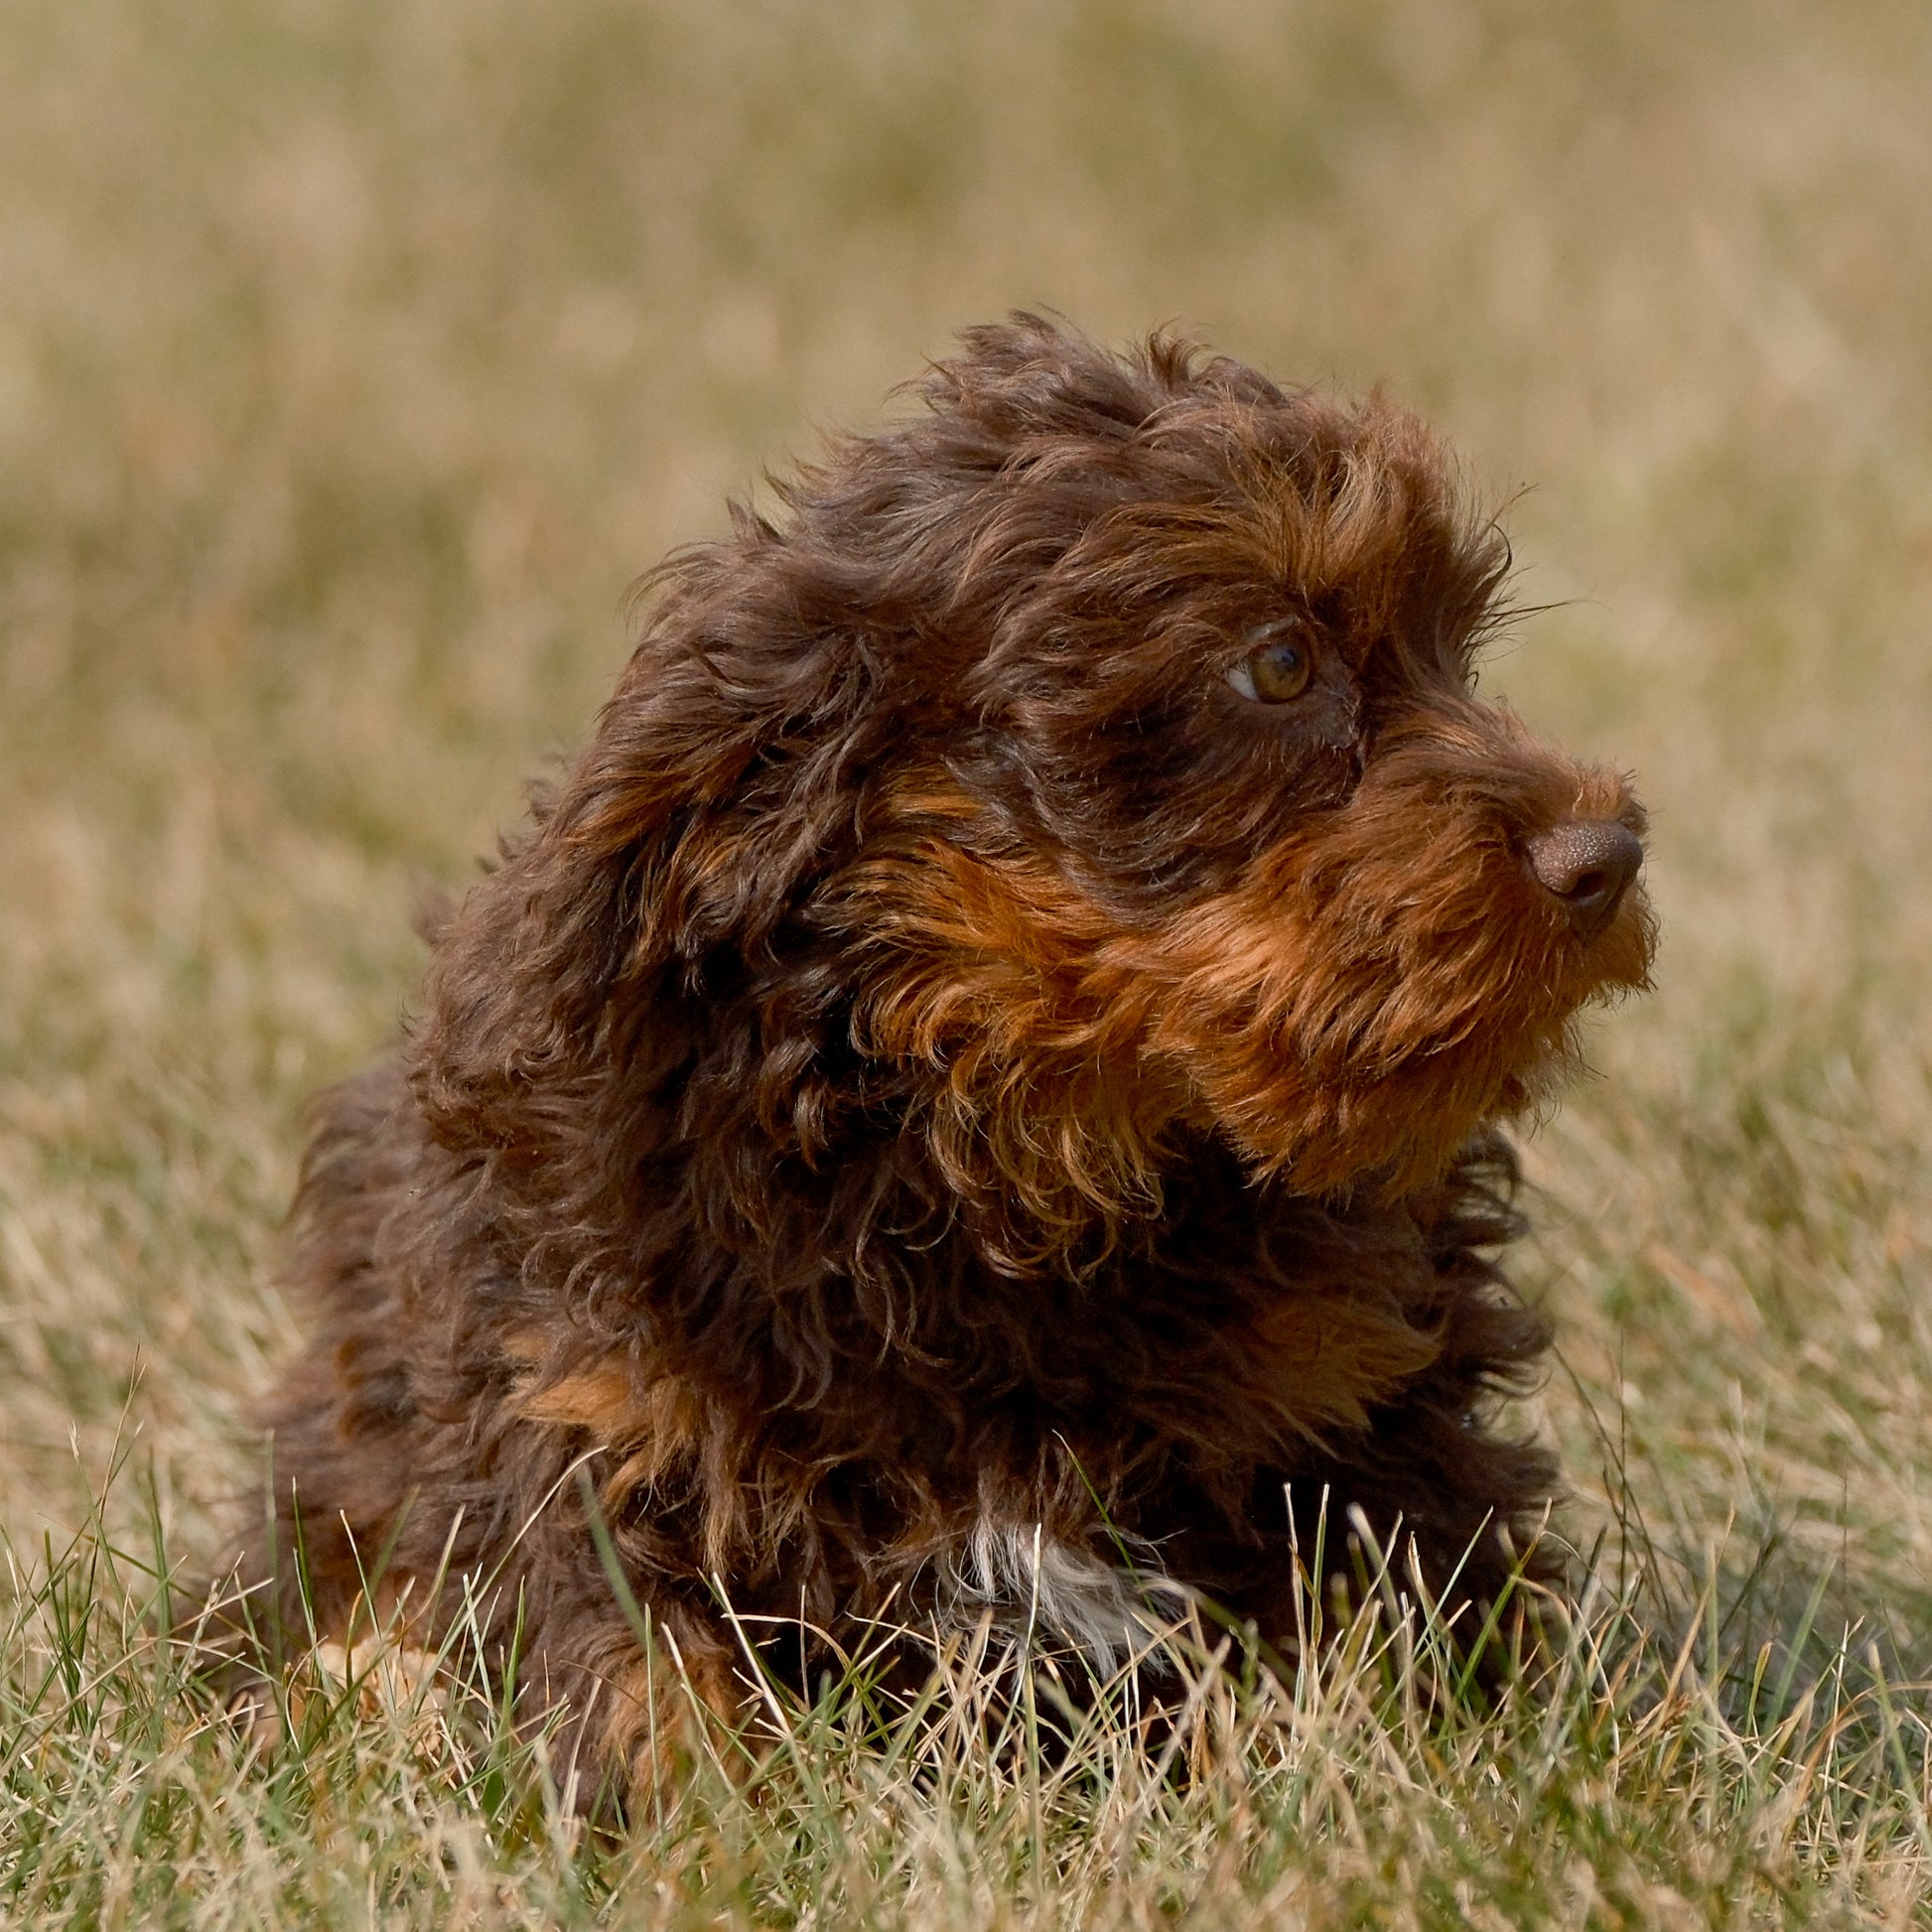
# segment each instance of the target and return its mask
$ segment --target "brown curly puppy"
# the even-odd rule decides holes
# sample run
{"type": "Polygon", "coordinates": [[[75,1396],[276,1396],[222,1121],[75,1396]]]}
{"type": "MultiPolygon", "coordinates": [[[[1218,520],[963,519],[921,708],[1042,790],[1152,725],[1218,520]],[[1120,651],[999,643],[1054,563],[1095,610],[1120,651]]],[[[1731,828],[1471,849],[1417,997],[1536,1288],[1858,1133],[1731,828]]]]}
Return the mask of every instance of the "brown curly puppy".
{"type": "Polygon", "coordinates": [[[1125,361],[1028,316],[974,332],[920,384],[924,413],[833,450],[784,485],[779,519],[737,510],[731,537],[663,565],[640,642],[587,750],[435,938],[421,1018],[392,1060],[326,1097],[297,1201],[290,1277],[317,1334],[269,1408],[283,1564],[253,1559],[267,1600],[340,1633],[379,1566],[381,1600],[422,1603],[441,1566],[487,1584],[489,1635],[518,1643],[531,1703],[568,1699],[584,1775],[649,1776],[650,1671],[592,1536],[601,1512],[632,1592],[719,1712],[739,1706],[732,1620],[852,1641],[865,1621],[1036,1627],[1108,1671],[1183,1590],[1288,1638],[1294,1558],[1320,1504],[1408,1538],[1433,1588],[1489,1601],[1556,1482],[1548,1453],[1498,1432],[1491,1410],[1530,1375],[1547,1339],[1487,1256],[1515,1232],[1513,1160],[1493,1125],[1532,1106],[1571,1061],[1577,1009],[1646,979],[1652,927],[1637,888],[1644,816],[1620,779],[1545,749],[1470,686],[1508,553],[1493,525],[1466,515],[1428,432],[1381,400],[1346,406],[1161,338],[1125,361]]]}

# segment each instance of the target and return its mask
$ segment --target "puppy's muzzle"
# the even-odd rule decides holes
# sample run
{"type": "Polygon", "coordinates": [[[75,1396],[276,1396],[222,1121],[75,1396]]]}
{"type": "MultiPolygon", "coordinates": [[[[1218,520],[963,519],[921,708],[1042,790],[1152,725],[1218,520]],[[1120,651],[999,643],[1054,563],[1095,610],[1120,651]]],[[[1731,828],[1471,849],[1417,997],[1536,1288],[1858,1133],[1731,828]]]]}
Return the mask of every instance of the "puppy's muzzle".
{"type": "Polygon", "coordinates": [[[1527,843],[1526,858],[1532,877],[1559,904],[1580,938],[1591,938],[1611,920],[1642,866],[1643,848],[1635,834],[1615,820],[1566,821],[1539,834],[1527,843]]]}

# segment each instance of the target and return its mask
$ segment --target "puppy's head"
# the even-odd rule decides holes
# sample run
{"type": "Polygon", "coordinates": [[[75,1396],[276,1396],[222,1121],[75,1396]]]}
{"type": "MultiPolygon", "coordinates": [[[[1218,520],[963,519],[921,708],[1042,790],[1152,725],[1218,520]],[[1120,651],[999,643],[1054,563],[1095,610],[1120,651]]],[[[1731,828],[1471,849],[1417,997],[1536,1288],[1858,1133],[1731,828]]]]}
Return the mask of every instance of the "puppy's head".
{"type": "Polygon", "coordinates": [[[1400,1191],[1437,1173],[1477,1126],[1530,1106],[1569,1059],[1578,1009],[1645,981],[1653,932],[1637,880],[1644,816],[1621,779],[1547,749],[1472,688],[1508,554],[1494,527],[1462,509],[1445,457],[1417,421],[1378,400],[1346,406],[1162,339],[1120,360],[1044,321],[978,330],[922,383],[923,412],[876,436],[845,442],[783,488],[783,518],[739,517],[735,537],[667,565],[644,637],[594,744],[506,870],[516,910],[507,983],[472,993],[471,1013],[523,1014],[525,1075],[613,1050],[626,1008],[671,973],[754,1016],[759,1038],[735,1076],[767,1132],[817,1162],[853,1110],[903,1104],[960,1189],[1020,1199],[1044,1234],[1157,1197],[1164,1150],[1183,1131],[1223,1137],[1252,1169],[1308,1192],[1400,1191]]]}

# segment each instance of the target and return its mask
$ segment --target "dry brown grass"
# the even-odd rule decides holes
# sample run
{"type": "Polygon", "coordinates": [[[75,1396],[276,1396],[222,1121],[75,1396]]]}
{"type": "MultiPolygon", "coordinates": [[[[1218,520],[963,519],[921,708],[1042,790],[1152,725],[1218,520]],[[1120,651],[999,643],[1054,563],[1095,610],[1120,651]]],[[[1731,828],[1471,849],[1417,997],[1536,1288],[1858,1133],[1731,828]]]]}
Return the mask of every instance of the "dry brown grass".
{"type": "Polygon", "coordinates": [[[1478,0],[710,4],[76,0],[12,12],[0,37],[0,1518],[15,1564],[0,1690],[0,1911],[23,1923],[1528,1924],[1908,1923],[1932,1898],[1924,1703],[1910,1681],[1932,1665],[1932,1036],[1924,991],[1932,944],[1932,39],[1917,5],[1478,0]],[[1280,373],[1389,382],[1468,448],[1499,494],[1534,480],[1509,519],[1539,616],[1489,674],[1540,726],[1636,768],[1654,812],[1661,993],[1600,1030],[1604,1073],[1537,1144],[1546,1230],[1530,1269],[1558,1305],[1569,1372],[1548,1391],[1607,1590],[1553,1702],[1500,1715],[1419,1713],[1369,1648],[1319,1684],[1227,1699],[1214,1774],[1164,1785],[1102,1735],[1058,1770],[975,1755],[942,1726],[867,1738],[856,1694],[803,1725],[755,1804],[706,1779],[617,1854],[570,1844],[528,1759],[473,1712],[425,1731],[354,1700],[311,1699],[295,1739],[250,1761],[139,1638],[142,1578],[109,1550],[200,1553],[246,1463],[234,1417],[292,1337],[264,1276],[308,1090],[366,1056],[409,995],[412,879],[461,880],[545,755],[581,733],[624,649],[615,613],[626,582],[818,422],[860,417],[958,322],[1047,303],[1114,339],[1177,318],[1280,373]]]}

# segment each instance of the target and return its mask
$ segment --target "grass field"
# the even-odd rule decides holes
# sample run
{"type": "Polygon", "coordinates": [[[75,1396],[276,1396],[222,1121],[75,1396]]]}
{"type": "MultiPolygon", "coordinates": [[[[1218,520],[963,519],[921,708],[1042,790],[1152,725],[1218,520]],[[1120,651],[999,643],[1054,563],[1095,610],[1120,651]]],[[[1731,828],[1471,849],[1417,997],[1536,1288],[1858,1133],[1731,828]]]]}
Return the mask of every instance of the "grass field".
{"type": "Polygon", "coordinates": [[[1908,1925],[1932,1915],[1932,23],[1920,4],[1483,0],[223,0],[10,7],[0,31],[0,1922],[23,1925],[1571,1926],[1908,1925]],[[239,1414],[295,1339],[269,1276],[308,1092],[360,1062],[397,1021],[420,964],[406,915],[419,880],[461,883],[544,760],[583,732],[626,647],[616,613],[628,580],[825,423],[864,419],[960,322],[1048,303],[1113,341],[1175,319],[1282,375],[1387,386],[1433,414],[1504,499],[1534,616],[1486,674],[1540,728],[1640,774],[1665,936],[1656,996],[1597,1025],[1593,1080],[1531,1148],[1542,1232],[1520,1266],[1561,1319],[1563,1360],[1542,1401],[1578,1489],[1566,1523],[1600,1579],[1543,1696],[1489,1715],[1427,1702],[1404,1629],[1372,1610],[1322,1671],[1286,1686],[1202,1683],[1191,1775],[1145,1763],[1102,1724],[1058,1761],[981,1748],[954,1705],[881,1722],[856,1695],[804,1714],[750,1783],[702,1765],[618,1847],[574,1838],[547,1800],[540,1752],[500,1734],[483,1686],[424,1702],[381,1680],[301,1698],[290,1732],[252,1745],[211,1714],[146,1629],[159,1572],[207,1559],[251,1463],[239,1414]]]}

